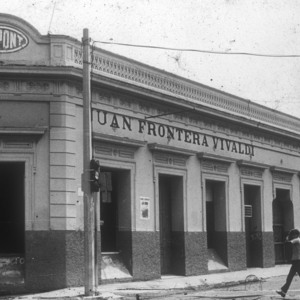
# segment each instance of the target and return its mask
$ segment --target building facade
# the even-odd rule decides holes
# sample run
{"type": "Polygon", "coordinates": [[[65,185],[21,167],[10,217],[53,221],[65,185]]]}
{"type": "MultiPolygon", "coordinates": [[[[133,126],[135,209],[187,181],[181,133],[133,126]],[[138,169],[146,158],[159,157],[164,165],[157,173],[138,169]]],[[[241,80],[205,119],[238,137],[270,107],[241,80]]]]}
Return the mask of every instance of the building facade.
{"type": "MultiPolygon", "coordinates": [[[[99,280],[144,280],[158,278],[165,274],[184,275],[197,275],[220,271],[232,271],[255,267],[269,267],[285,262],[283,241],[287,231],[300,225],[300,181],[299,177],[300,155],[299,119],[237,97],[94,47],[92,55],[92,145],[94,158],[101,163],[101,191],[99,195],[99,217],[103,223],[99,231],[101,242],[97,251],[102,272],[99,280]],[[113,266],[120,272],[110,275],[105,273],[108,265],[113,266]]],[[[82,84],[82,44],[71,37],[56,35],[43,36],[27,22],[12,15],[0,14],[0,167],[1,207],[0,286],[4,289],[46,290],[84,284],[84,231],[83,194],[81,188],[81,175],[83,171],[83,107],[82,84]]]]}

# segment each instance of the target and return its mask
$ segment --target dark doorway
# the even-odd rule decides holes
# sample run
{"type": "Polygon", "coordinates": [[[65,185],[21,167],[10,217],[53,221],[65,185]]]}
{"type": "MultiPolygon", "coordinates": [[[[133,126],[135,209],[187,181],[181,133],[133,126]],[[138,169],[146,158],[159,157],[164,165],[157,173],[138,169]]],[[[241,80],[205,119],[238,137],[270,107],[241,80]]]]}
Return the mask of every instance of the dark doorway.
{"type": "Polygon", "coordinates": [[[207,201],[206,204],[206,217],[207,223],[206,221],[207,227],[207,247],[210,249],[214,248],[214,241],[215,223],[214,202],[213,201],[207,201]]]}
{"type": "Polygon", "coordinates": [[[175,274],[180,275],[184,273],[184,258],[183,223],[183,178],[179,176],[160,174],[159,177],[159,197],[160,219],[160,233],[161,267],[161,274],[175,274]]]}
{"type": "Polygon", "coordinates": [[[275,264],[282,264],[287,263],[285,256],[285,246],[284,242],[288,233],[288,231],[294,227],[294,223],[293,204],[290,198],[290,190],[284,189],[276,189],[276,197],[273,201],[273,231],[274,237],[275,259],[275,264]]]}
{"type": "Polygon", "coordinates": [[[227,236],[226,221],[227,217],[226,212],[226,186],[224,181],[210,180],[206,180],[205,183],[206,205],[206,220],[207,240],[208,256],[216,257],[219,261],[220,259],[224,265],[227,265],[227,236]]]}
{"type": "Polygon", "coordinates": [[[250,185],[245,184],[244,187],[245,223],[246,247],[247,267],[262,267],[263,260],[262,253],[262,229],[261,220],[261,190],[260,186],[250,185]]]}
{"type": "Polygon", "coordinates": [[[0,255],[23,255],[25,250],[25,210],[24,187],[24,178],[25,164],[22,162],[0,162],[0,236],[1,240],[0,245],[0,255]]]}
{"type": "Polygon", "coordinates": [[[119,240],[121,233],[131,233],[131,216],[130,171],[126,170],[106,168],[101,168],[101,180],[100,211],[100,218],[103,223],[101,227],[101,252],[119,252],[122,245],[119,240]]]}

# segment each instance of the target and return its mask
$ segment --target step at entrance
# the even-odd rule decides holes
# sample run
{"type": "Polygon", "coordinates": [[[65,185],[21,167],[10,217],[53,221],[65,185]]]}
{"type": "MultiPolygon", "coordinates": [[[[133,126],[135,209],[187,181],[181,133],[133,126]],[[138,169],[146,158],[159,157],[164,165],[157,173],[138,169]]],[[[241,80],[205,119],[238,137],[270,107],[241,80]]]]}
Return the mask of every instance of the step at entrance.
{"type": "Polygon", "coordinates": [[[130,280],[133,278],[132,277],[129,272],[122,260],[119,253],[117,252],[104,252],[103,254],[102,252],[101,267],[101,280],[130,280]]]}
{"type": "Polygon", "coordinates": [[[208,249],[208,271],[212,271],[215,272],[220,271],[220,272],[229,270],[228,269],[228,268],[224,263],[220,257],[217,253],[215,249],[208,249]]]}

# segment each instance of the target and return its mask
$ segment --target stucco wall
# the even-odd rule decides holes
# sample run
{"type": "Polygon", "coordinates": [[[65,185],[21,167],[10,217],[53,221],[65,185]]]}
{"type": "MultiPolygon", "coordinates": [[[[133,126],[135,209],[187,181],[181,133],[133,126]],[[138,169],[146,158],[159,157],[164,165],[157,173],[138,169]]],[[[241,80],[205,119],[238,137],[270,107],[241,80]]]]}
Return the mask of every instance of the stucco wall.
{"type": "MultiPolygon", "coordinates": [[[[205,186],[207,181],[214,182],[219,210],[215,236],[219,242],[218,252],[230,271],[245,269],[247,252],[246,248],[243,183],[251,184],[261,187],[261,196],[254,213],[261,207],[258,234],[260,238],[257,249],[260,264],[265,267],[274,265],[273,224],[272,205],[277,189],[287,190],[293,205],[294,226],[300,227],[300,180],[298,174],[300,167],[298,120],[257,106],[244,100],[115,55],[98,50],[95,54],[92,99],[93,104],[92,114],[93,154],[103,167],[126,171],[126,176],[118,175],[124,186],[119,187],[120,210],[118,230],[121,254],[134,280],[159,278],[161,273],[159,204],[159,175],[176,176],[180,183],[177,195],[171,194],[178,210],[173,210],[173,219],[179,221],[173,225],[173,257],[181,262],[173,268],[175,274],[194,275],[207,273],[206,196],[205,186]],[[141,215],[141,199],[149,200],[149,214],[145,219],[141,215]]],[[[19,52],[7,52],[3,54],[0,85],[1,100],[0,107],[0,151],[2,160],[20,160],[25,162],[26,209],[26,283],[30,289],[47,289],[82,284],[83,232],[84,228],[83,197],[81,186],[81,176],[83,172],[82,60],[82,50],[79,42],[63,36],[43,37],[27,23],[15,17],[0,15],[1,22],[16,26],[28,37],[29,44],[19,52]]]]}

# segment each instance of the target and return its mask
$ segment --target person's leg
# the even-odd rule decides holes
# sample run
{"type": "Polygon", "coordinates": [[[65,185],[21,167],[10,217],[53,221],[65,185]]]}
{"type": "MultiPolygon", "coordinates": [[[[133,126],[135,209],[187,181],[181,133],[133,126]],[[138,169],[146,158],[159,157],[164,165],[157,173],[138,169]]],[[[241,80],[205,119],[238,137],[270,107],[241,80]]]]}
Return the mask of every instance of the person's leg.
{"type": "Polygon", "coordinates": [[[300,260],[297,260],[295,263],[296,267],[296,271],[299,277],[300,275],[300,260]]]}
{"type": "MultiPolygon", "coordinates": [[[[297,263],[292,262],[292,265],[288,274],[286,280],[285,284],[281,287],[281,290],[286,294],[289,288],[295,274],[296,274],[297,270],[297,263]]],[[[300,265],[299,266],[300,268],[300,265]]]]}

